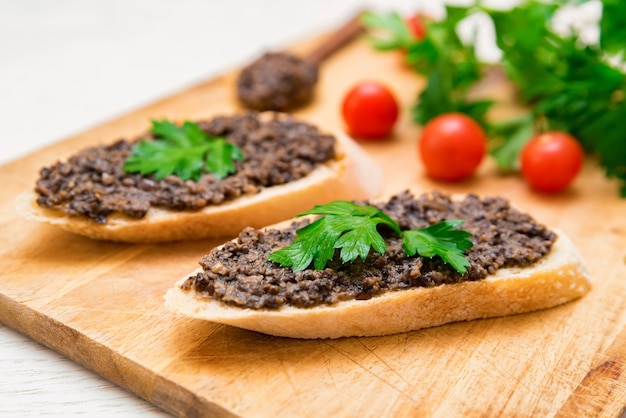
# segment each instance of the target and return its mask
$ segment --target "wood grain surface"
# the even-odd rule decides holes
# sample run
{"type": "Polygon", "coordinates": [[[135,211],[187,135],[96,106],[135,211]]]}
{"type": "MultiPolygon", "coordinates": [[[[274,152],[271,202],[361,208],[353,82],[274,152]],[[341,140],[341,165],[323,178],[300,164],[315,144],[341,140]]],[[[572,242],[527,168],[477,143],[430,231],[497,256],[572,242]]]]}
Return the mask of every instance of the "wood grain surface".
{"type": "MultiPolygon", "coordinates": [[[[596,162],[589,158],[580,177],[568,192],[554,197],[533,193],[517,175],[501,176],[489,160],[472,180],[456,184],[437,183],[426,178],[417,157],[415,143],[420,129],[411,122],[408,109],[424,82],[400,64],[398,55],[374,53],[360,40],[332,57],[324,66],[314,103],[296,113],[331,129],[342,128],[338,110],[343,92],[358,79],[377,79],[386,82],[396,93],[405,110],[391,139],[362,145],[386,171],[386,195],[410,188],[418,192],[432,190],[505,196],[543,222],[567,232],[586,259],[594,281],[594,289],[582,299],[553,309],[515,316],[460,323],[386,337],[307,341],[278,338],[173,315],[163,307],[163,295],[180,277],[197,266],[199,258],[220,242],[210,240],[157,245],[128,245],[94,241],[24,220],[13,208],[17,194],[32,187],[40,167],[66,157],[82,147],[140,133],[147,129],[150,118],[195,119],[239,111],[233,95],[234,72],[216,78],[0,167],[0,214],[1,236],[0,321],[177,416],[242,416],[247,417],[304,416],[432,416],[587,416],[618,417],[623,411],[626,399],[626,202],[618,198],[617,183],[605,179],[596,162]]],[[[496,72],[476,93],[507,99],[514,92],[496,72]]],[[[520,111],[513,105],[504,105],[493,111],[496,118],[520,111]]],[[[308,51],[313,43],[304,41],[294,49],[300,52],[308,51]]]]}

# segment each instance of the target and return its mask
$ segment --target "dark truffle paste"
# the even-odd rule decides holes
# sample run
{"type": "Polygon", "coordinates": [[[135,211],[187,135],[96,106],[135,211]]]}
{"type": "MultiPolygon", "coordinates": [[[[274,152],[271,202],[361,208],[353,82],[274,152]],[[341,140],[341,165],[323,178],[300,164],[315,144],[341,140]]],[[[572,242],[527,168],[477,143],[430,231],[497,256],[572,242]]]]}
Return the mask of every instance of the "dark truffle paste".
{"type": "Polygon", "coordinates": [[[182,180],[173,174],[158,181],[152,176],[124,172],[122,167],[134,144],[142,138],[149,139],[149,134],[133,140],[120,140],[110,145],[90,147],[74,155],[67,160],[42,169],[34,190],[39,194],[37,202],[41,206],[64,211],[71,216],[86,216],[99,223],[106,223],[107,216],[115,211],[134,218],[142,218],[152,206],[178,210],[197,210],[209,205],[217,205],[245,194],[257,193],[264,188],[284,184],[305,177],[319,165],[335,158],[335,137],[320,132],[316,127],[285,116],[262,118],[255,112],[249,112],[241,115],[217,117],[211,120],[197,122],[203,131],[212,136],[225,136],[226,140],[240,147],[244,156],[244,161],[236,162],[236,173],[220,180],[210,173],[204,173],[198,181],[182,180]]]}
{"type": "Polygon", "coordinates": [[[380,293],[418,287],[428,287],[451,283],[480,280],[502,268],[531,265],[550,251],[556,235],[533,220],[530,216],[515,209],[504,198],[481,198],[470,194],[460,201],[452,200],[450,196],[437,192],[415,198],[407,191],[392,197],[387,203],[375,205],[398,221],[403,230],[420,228],[448,219],[461,219],[465,221],[462,228],[472,233],[473,247],[466,253],[471,265],[462,276],[439,258],[407,257],[402,247],[401,238],[389,232],[382,231],[388,247],[383,256],[372,250],[364,262],[360,260],[343,265],[335,259],[323,270],[310,269],[295,273],[290,269],[265,260],[272,251],[290,244],[294,238],[296,229],[302,226],[302,221],[295,222],[285,231],[270,229],[264,232],[247,228],[235,239],[201,259],[202,272],[186,280],[183,290],[198,292],[200,296],[213,298],[228,304],[255,309],[274,309],[289,305],[305,308],[347,300],[370,298],[380,293]]]}
{"type": "Polygon", "coordinates": [[[246,108],[256,110],[270,110],[285,111],[305,104],[312,98],[319,71],[317,65],[305,59],[285,53],[272,52],[263,55],[242,70],[237,81],[237,91],[239,99],[246,108]]]}

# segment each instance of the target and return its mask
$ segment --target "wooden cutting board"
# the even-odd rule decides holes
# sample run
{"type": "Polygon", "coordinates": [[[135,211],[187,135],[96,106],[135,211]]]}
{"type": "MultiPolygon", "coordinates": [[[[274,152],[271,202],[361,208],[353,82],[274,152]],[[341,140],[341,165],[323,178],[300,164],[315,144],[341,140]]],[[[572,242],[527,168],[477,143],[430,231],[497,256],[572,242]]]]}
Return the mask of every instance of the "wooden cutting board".
{"type": "MultiPolygon", "coordinates": [[[[566,194],[545,197],[529,190],[517,175],[501,176],[488,160],[474,179],[460,184],[436,183],[426,178],[417,158],[415,142],[420,129],[411,122],[408,109],[425,82],[403,66],[396,54],[377,54],[359,40],[335,56],[324,66],[315,102],[297,113],[303,118],[313,118],[330,129],[341,128],[339,109],[342,94],[358,79],[377,79],[387,83],[396,93],[405,110],[390,141],[362,144],[385,170],[387,195],[409,187],[419,192],[434,189],[505,196],[543,222],[568,232],[586,259],[595,282],[592,292],[578,301],[549,310],[503,318],[460,323],[386,337],[310,341],[276,338],[225,326],[177,317],[163,308],[162,297],[178,278],[196,268],[199,258],[219,243],[213,240],[162,245],[127,245],[94,241],[23,220],[12,205],[17,194],[32,187],[40,167],[66,157],[82,147],[140,133],[148,128],[149,118],[204,118],[239,110],[233,94],[234,73],[219,77],[0,167],[0,241],[0,321],[55,350],[177,416],[240,416],[249,417],[408,416],[564,416],[620,416],[626,401],[626,199],[618,199],[617,183],[606,180],[595,162],[589,159],[580,178],[566,194]]],[[[502,79],[492,75],[482,89],[503,99],[511,96],[512,90],[502,79]]],[[[500,106],[499,117],[519,111],[513,106],[500,106]]],[[[294,49],[306,51],[312,43],[304,41],[294,49]]]]}

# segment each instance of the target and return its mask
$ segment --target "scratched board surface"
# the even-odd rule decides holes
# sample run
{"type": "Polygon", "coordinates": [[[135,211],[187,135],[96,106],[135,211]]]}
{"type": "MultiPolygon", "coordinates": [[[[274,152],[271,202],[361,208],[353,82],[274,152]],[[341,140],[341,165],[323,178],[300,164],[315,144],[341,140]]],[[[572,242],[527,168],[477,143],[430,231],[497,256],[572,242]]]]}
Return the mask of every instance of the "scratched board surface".
{"type": "MultiPolygon", "coordinates": [[[[296,114],[331,129],[340,129],[339,103],[345,90],[358,79],[377,79],[387,83],[396,93],[405,110],[391,139],[362,145],[385,171],[387,195],[409,188],[417,192],[438,189],[450,192],[505,196],[541,221],[568,233],[587,260],[595,288],[584,298],[557,308],[522,315],[461,323],[384,337],[305,341],[271,337],[230,327],[179,317],[163,308],[163,295],[177,279],[196,268],[199,258],[220,242],[210,240],[157,245],[128,245],[94,241],[24,220],[14,209],[14,197],[31,187],[40,167],[66,157],[82,147],[140,133],[147,129],[150,118],[194,119],[238,112],[233,90],[235,72],[226,74],[0,167],[0,223],[2,227],[0,253],[0,321],[59,352],[177,416],[225,416],[264,417],[287,416],[620,416],[626,400],[626,200],[619,200],[616,183],[606,180],[593,160],[588,161],[580,178],[566,194],[548,197],[531,192],[516,175],[501,176],[488,160],[472,180],[457,184],[436,183],[426,178],[417,158],[415,143],[420,129],[411,123],[408,109],[424,82],[401,64],[397,55],[375,53],[359,40],[325,62],[315,100],[296,114]]],[[[493,73],[478,92],[506,99],[512,92],[505,80],[493,73]]],[[[516,113],[517,107],[504,105],[495,110],[495,118],[516,113]]],[[[296,45],[296,51],[306,51],[311,41],[296,45]]]]}

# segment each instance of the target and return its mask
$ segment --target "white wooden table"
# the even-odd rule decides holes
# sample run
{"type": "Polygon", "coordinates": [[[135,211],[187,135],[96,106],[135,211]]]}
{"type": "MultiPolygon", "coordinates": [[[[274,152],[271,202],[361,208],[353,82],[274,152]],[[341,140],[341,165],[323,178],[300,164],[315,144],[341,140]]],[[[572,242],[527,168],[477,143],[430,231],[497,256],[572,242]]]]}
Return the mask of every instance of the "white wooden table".
{"type": "MultiPolygon", "coordinates": [[[[364,3],[358,0],[301,2],[286,0],[237,0],[219,1],[193,0],[58,0],[0,0],[0,164],[10,161],[39,148],[247,62],[265,50],[278,48],[336,26],[364,3]]],[[[167,416],[164,412],[48,349],[0,324],[0,416],[67,416],[87,413],[100,416],[167,416]]],[[[377,9],[395,9],[406,13],[420,6],[436,13],[440,1],[379,0],[364,4],[377,9]]]]}

